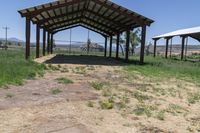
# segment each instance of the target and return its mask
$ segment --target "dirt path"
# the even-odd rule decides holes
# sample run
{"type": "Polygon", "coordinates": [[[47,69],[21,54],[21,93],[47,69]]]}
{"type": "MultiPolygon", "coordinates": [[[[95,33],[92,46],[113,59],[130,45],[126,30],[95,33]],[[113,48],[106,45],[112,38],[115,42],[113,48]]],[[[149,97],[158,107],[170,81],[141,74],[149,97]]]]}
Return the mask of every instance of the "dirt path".
{"type": "MultiPolygon", "coordinates": [[[[156,132],[170,132],[175,133],[194,132],[198,132],[197,128],[200,126],[200,119],[199,103],[192,105],[187,102],[188,93],[194,92],[200,88],[192,83],[183,82],[175,79],[170,79],[168,82],[162,81],[157,82],[152,79],[143,76],[137,73],[131,74],[124,72],[122,67],[117,64],[114,60],[112,65],[108,60],[101,60],[103,63],[86,65],[74,64],[58,63],[59,61],[53,65],[47,65],[48,69],[46,74],[42,77],[27,81],[23,86],[10,86],[5,89],[1,89],[0,94],[0,132],[3,133],[84,133],[113,133],[156,132]],[[61,83],[56,79],[63,78],[70,79],[74,83],[61,83]],[[102,109],[104,108],[108,108],[112,102],[113,106],[112,109],[102,109]],[[185,91],[180,91],[180,89],[184,89],[185,91]]],[[[53,57],[53,54],[52,56],[41,58],[36,61],[41,63],[53,57]]]]}

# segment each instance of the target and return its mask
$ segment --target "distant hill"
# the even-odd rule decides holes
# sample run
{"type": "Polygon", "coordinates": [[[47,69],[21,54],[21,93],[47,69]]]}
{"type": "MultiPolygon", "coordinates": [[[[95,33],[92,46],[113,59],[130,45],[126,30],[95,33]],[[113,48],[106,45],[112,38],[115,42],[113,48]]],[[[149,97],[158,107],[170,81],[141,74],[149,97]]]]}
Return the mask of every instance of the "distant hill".
{"type": "MultiPolygon", "coordinates": [[[[17,38],[11,37],[13,38],[8,38],[8,41],[11,42],[17,42],[24,43],[24,41],[17,38]]],[[[5,38],[0,38],[0,41],[5,41],[5,38]]]]}

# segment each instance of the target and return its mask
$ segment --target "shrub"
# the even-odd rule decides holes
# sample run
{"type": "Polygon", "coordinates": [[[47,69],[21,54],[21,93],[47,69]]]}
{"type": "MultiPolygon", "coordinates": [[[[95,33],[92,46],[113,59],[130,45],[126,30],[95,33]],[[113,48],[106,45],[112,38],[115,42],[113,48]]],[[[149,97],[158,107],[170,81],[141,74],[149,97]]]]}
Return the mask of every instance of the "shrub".
{"type": "Polygon", "coordinates": [[[52,91],[52,94],[56,95],[62,92],[63,91],[57,88],[53,89],[52,89],[51,93],[52,91]]]}
{"type": "Polygon", "coordinates": [[[60,78],[55,79],[59,82],[57,83],[68,84],[72,84],[74,82],[72,80],[62,77],[60,78]]]}
{"type": "Polygon", "coordinates": [[[99,102],[102,109],[112,109],[113,107],[113,102],[109,100],[104,100],[99,102]]]}

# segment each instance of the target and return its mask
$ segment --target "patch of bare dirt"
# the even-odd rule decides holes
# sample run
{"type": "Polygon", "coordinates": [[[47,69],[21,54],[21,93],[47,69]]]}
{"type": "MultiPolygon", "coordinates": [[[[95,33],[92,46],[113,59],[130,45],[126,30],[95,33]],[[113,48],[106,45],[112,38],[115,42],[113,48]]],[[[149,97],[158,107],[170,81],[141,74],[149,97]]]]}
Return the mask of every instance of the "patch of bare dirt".
{"type": "MultiPolygon", "coordinates": [[[[187,82],[175,79],[170,79],[167,81],[161,79],[158,81],[154,79],[146,77],[136,72],[134,73],[128,73],[124,71],[122,66],[115,61],[112,64],[112,60],[101,59],[92,65],[93,60],[92,57],[89,64],[88,60],[84,65],[85,57],[80,59],[82,64],[73,63],[73,60],[70,60],[71,64],[66,64],[67,60],[63,63],[59,60],[60,63],[52,64],[47,64],[48,69],[44,77],[39,77],[34,80],[29,80],[22,86],[10,86],[6,89],[0,89],[0,132],[11,133],[21,132],[24,133],[83,133],[170,133],[177,133],[198,132],[200,129],[200,106],[199,101],[192,101],[195,103],[191,103],[187,100],[191,95],[199,91],[199,87],[192,83],[187,82]],[[67,84],[60,83],[55,79],[63,77],[73,81],[73,83],[67,84]],[[55,94],[51,91],[56,89],[59,91],[55,94]]],[[[59,59],[54,55],[52,55],[35,60],[39,63],[53,61],[52,59],[59,59]]]]}

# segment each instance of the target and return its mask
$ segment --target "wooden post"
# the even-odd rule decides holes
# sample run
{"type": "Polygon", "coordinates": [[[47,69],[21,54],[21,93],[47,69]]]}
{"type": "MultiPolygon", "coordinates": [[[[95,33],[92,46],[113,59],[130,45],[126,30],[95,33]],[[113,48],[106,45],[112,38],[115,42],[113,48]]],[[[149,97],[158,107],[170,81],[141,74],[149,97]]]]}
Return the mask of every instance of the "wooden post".
{"type": "Polygon", "coordinates": [[[171,38],[170,49],[170,59],[172,56],[172,48],[173,38],[171,38]]]}
{"type": "Polygon", "coordinates": [[[117,36],[116,45],[116,59],[119,59],[119,47],[120,43],[119,45],[120,38],[120,34],[118,32],[117,36]]]}
{"type": "Polygon", "coordinates": [[[112,56],[112,39],[113,39],[111,35],[110,37],[110,48],[109,55],[110,59],[112,56]]]}
{"type": "Polygon", "coordinates": [[[171,38],[166,38],[166,49],[165,54],[165,58],[168,58],[168,51],[169,39],[171,38]]]}
{"type": "Polygon", "coordinates": [[[48,31],[47,42],[47,52],[49,55],[50,49],[50,33],[48,31]]]}
{"type": "Polygon", "coordinates": [[[130,37],[130,30],[127,30],[126,33],[126,48],[125,61],[128,62],[129,58],[129,51],[130,37]]]}
{"type": "Polygon", "coordinates": [[[154,57],[156,57],[156,53],[157,43],[157,39],[154,39],[154,57]]]}
{"type": "Polygon", "coordinates": [[[51,34],[51,40],[50,51],[52,55],[53,53],[53,34],[51,34]]]}
{"type": "Polygon", "coordinates": [[[39,58],[40,54],[40,29],[39,25],[36,25],[36,58],[39,58]]]}
{"type": "Polygon", "coordinates": [[[31,26],[30,18],[26,18],[26,34],[25,32],[26,36],[25,34],[26,38],[26,45],[25,58],[28,59],[29,59],[30,55],[30,36],[31,34],[30,29],[31,31],[30,24],[31,26]]]}
{"type": "Polygon", "coordinates": [[[185,40],[186,37],[184,36],[182,36],[182,42],[181,55],[181,60],[183,60],[184,56],[184,52],[185,40]]]}
{"type": "Polygon", "coordinates": [[[45,56],[46,52],[46,32],[44,28],[43,30],[43,56],[45,56]]]}
{"type": "Polygon", "coordinates": [[[185,60],[187,60],[187,56],[188,46],[188,37],[186,38],[186,42],[185,55],[185,60]]]}
{"type": "Polygon", "coordinates": [[[105,46],[104,57],[108,56],[107,55],[107,36],[105,36],[105,46]]]}
{"type": "Polygon", "coordinates": [[[143,26],[142,27],[142,31],[141,44],[140,57],[140,64],[143,64],[144,62],[144,54],[146,39],[146,25],[145,25],[143,26]]]}

